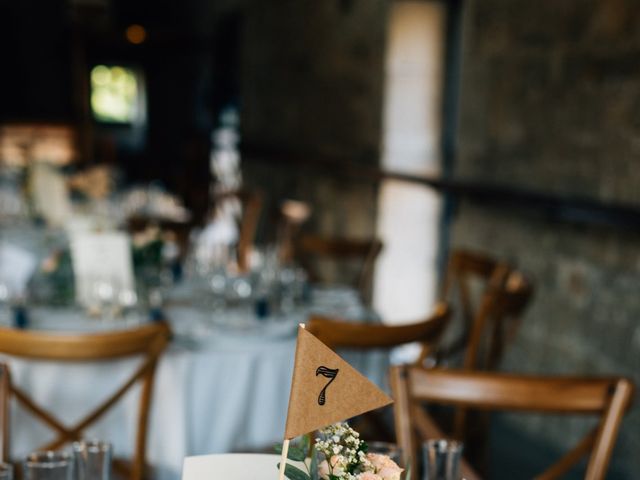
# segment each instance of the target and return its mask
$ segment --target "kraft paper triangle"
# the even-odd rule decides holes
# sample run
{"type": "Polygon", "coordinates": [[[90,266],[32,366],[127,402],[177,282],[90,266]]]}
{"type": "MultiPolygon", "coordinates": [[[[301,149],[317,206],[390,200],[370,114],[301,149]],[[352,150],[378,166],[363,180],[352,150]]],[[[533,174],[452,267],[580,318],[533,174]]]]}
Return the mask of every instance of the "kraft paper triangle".
{"type": "Polygon", "coordinates": [[[393,400],[324,344],[301,326],[298,330],[298,336],[285,433],[285,439],[290,439],[323,427],[390,404],[393,400]]]}

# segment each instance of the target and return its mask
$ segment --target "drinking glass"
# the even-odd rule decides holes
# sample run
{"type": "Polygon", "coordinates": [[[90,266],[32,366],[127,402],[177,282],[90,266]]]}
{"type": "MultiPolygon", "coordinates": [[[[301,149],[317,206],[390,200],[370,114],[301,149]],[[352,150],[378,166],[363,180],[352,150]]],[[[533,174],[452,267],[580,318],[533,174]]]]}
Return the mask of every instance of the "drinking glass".
{"type": "Polygon", "coordinates": [[[228,278],[225,270],[221,269],[216,269],[212,274],[209,281],[212,295],[212,306],[214,310],[220,310],[224,308],[226,304],[226,295],[228,278]]]}
{"type": "Polygon", "coordinates": [[[11,464],[5,463],[0,463],[0,480],[13,480],[13,467],[11,464]]]}
{"type": "Polygon", "coordinates": [[[47,451],[43,452],[36,452],[27,456],[23,464],[24,480],[74,480],[73,461],[71,455],[65,452],[53,451],[47,451]]]}
{"type": "Polygon", "coordinates": [[[423,445],[423,455],[424,471],[423,480],[460,480],[460,464],[463,448],[463,444],[460,442],[442,439],[426,441],[423,445]]]}
{"type": "Polygon", "coordinates": [[[0,279],[0,323],[4,325],[11,325],[12,321],[11,316],[10,299],[10,292],[8,286],[0,279]]]}
{"type": "Polygon", "coordinates": [[[111,474],[112,452],[112,445],[107,442],[95,440],[93,441],[84,441],[74,442],[73,447],[77,480],[110,480],[111,474]]]}

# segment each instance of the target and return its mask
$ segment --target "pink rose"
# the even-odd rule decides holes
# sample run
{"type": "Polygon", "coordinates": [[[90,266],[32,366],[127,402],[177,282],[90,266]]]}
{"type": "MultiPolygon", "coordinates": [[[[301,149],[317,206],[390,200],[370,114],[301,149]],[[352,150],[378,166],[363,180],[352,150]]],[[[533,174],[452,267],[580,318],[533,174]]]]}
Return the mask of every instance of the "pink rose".
{"type": "Polygon", "coordinates": [[[382,478],[378,475],[372,472],[366,472],[360,473],[357,477],[358,480],[382,480],[382,478]]]}
{"type": "Polygon", "coordinates": [[[367,458],[373,467],[375,473],[379,476],[381,480],[400,480],[400,476],[403,470],[388,456],[379,454],[367,454],[367,458]]]}
{"type": "Polygon", "coordinates": [[[324,480],[328,480],[330,474],[337,476],[343,476],[345,467],[344,462],[340,462],[344,459],[337,455],[333,455],[328,462],[324,460],[318,464],[318,471],[319,477],[324,480]]]}
{"type": "Polygon", "coordinates": [[[318,464],[318,474],[320,478],[324,480],[328,480],[330,472],[329,466],[327,461],[325,460],[324,460],[318,464]]]}
{"type": "Polygon", "coordinates": [[[396,468],[390,467],[385,467],[377,472],[377,475],[383,480],[400,480],[400,476],[403,470],[396,465],[396,468]]]}

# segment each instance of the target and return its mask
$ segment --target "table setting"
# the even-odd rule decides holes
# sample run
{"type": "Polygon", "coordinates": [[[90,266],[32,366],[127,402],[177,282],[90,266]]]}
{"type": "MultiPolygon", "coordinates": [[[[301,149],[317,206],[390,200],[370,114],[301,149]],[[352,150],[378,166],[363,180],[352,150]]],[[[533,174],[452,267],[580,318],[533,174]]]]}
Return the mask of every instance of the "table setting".
{"type": "MultiPolygon", "coordinates": [[[[112,473],[112,445],[107,442],[95,441],[82,441],[74,442],[69,451],[55,451],[33,452],[26,456],[21,466],[22,477],[26,480],[110,480],[112,473]]],[[[4,480],[11,480],[13,476],[13,467],[8,464],[3,464],[7,473],[5,478],[0,472],[0,477],[4,480]]]]}
{"type": "MultiPolygon", "coordinates": [[[[396,445],[384,442],[368,442],[344,420],[391,404],[393,400],[313,335],[300,324],[298,333],[295,358],[282,445],[275,445],[275,450],[279,455],[232,454],[220,455],[215,454],[185,457],[181,480],[229,479],[236,480],[265,480],[275,478],[275,468],[279,472],[278,479],[301,480],[410,480],[418,475],[411,471],[410,453],[401,451],[396,445]]],[[[443,439],[428,440],[423,446],[423,480],[460,480],[462,443],[443,439]]]]}
{"type": "MultiPolygon", "coordinates": [[[[175,478],[184,457],[189,454],[251,450],[273,443],[281,432],[295,346],[295,329],[312,309],[304,308],[275,319],[266,320],[255,317],[242,319],[239,312],[226,312],[224,320],[213,322],[210,312],[190,307],[173,307],[168,302],[165,311],[176,334],[174,341],[160,361],[157,371],[151,417],[148,454],[150,460],[160,471],[158,478],[175,478]]],[[[15,382],[45,401],[65,407],[62,414],[71,423],[95,395],[98,399],[120,382],[135,362],[127,360],[108,365],[67,365],[63,368],[53,365],[12,362],[12,377],[15,382]],[[71,402],[64,393],[77,392],[71,402]]],[[[81,311],[62,308],[57,310],[39,307],[30,311],[30,328],[52,332],[84,331],[90,332],[129,328],[146,320],[143,316],[105,320],[88,317],[81,311]]],[[[136,405],[132,398],[127,400],[103,425],[99,425],[90,433],[98,438],[110,438],[122,455],[131,450],[131,432],[126,428],[113,428],[113,425],[128,425],[136,405]]],[[[12,440],[14,451],[23,453],[32,440],[45,434],[45,430],[29,426],[18,410],[13,418],[15,436],[12,440]]],[[[387,359],[385,354],[370,355],[355,353],[351,357],[383,385],[387,359]]]]}
{"type": "MultiPolygon", "coordinates": [[[[185,221],[189,216],[176,200],[153,185],[106,198],[84,202],[80,210],[72,208],[65,226],[35,222],[29,215],[13,223],[5,216],[0,241],[0,327],[57,335],[88,335],[131,330],[160,321],[169,324],[173,339],[156,364],[145,459],[153,468],[153,477],[162,480],[213,478],[211,472],[223,471],[221,478],[274,478],[280,465],[279,480],[410,480],[409,464],[395,445],[364,441],[343,421],[388,403],[388,351],[344,351],[338,368],[318,366],[315,381],[325,382],[317,401],[322,406],[335,396],[342,399],[334,415],[324,416],[321,423],[308,424],[309,408],[294,399],[294,392],[305,392],[295,371],[305,360],[299,341],[307,335],[301,326],[312,316],[336,318],[349,322],[379,323],[380,317],[362,301],[361,292],[341,284],[312,284],[305,270],[295,263],[288,233],[296,230],[309,212],[291,216],[274,245],[251,246],[239,260],[238,204],[219,206],[203,229],[192,229],[185,244],[160,222],[166,213],[174,223],[185,221]],[[331,383],[350,374],[355,386],[342,392],[331,383]],[[151,217],[135,230],[125,229],[126,217],[151,217]],[[279,455],[234,453],[264,451],[284,438],[279,455]],[[314,447],[310,447],[308,431],[319,431],[314,447]]],[[[136,396],[127,394],[109,414],[83,431],[89,441],[75,442],[65,451],[31,452],[32,445],[52,438],[45,426],[29,422],[27,413],[17,408],[12,413],[11,457],[22,459],[23,478],[38,480],[111,479],[112,458],[131,457],[135,447],[136,396]]],[[[142,361],[134,357],[109,362],[57,364],[49,362],[0,358],[11,363],[12,383],[30,395],[36,403],[56,411],[64,424],[77,424],[85,413],[116,389],[142,361]]],[[[459,480],[460,445],[443,441],[424,446],[423,461],[431,480],[459,480]]],[[[321,387],[317,385],[302,396],[321,387]]]]}
{"type": "MultiPolygon", "coordinates": [[[[224,192],[238,187],[240,180],[224,147],[215,159],[218,181],[214,189],[222,200],[202,228],[193,228],[184,243],[170,226],[183,225],[191,216],[178,200],[156,184],[114,190],[117,174],[106,170],[69,173],[58,166],[29,164],[2,172],[0,225],[0,327],[57,335],[128,331],[153,322],[168,322],[172,331],[172,342],[159,360],[156,370],[149,421],[147,460],[154,468],[154,478],[174,480],[180,476],[185,456],[262,450],[282,438],[295,356],[297,327],[313,315],[331,316],[355,322],[380,322],[378,315],[363,303],[356,289],[338,284],[312,285],[303,269],[284,251],[291,238],[279,231],[276,245],[251,246],[242,262],[238,256],[240,204],[224,192]],[[31,169],[55,183],[57,190],[45,192],[52,202],[42,201],[43,193],[30,197],[31,169]]],[[[62,422],[72,425],[121,383],[140,360],[120,359],[107,363],[67,363],[63,366],[49,362],[12,359],[3,355],[1,360],[10,362],[12,383],[30,394],[35,402],[57,412],[62,422]]],[[[64,453],[41,455],[30,450],[34,444],[46,441],[52,434],[44,426],[30,421],[27,413],[19,408],[12,410],[11,457],[21,459],[26,472],[50,461],[57,465],[78,463],[76,446],[64,453]]],[[[129,456],[134,448],[135,395],[126,395],[113,411],[85,431],[87,438],[102,439],[94,445],[110,445],[103,458],[129,456]]],[[[345,352],[347,358],[377,384],[386,389],[387,353],[345,352]]],[[[304,212],[288,223],[300,225],[310,212],[304,212]]]]}
{"type": "MultiPolygon", "coordinates": [[[[345,286],[312,286],[307,282],[303,272],[294,265],[274,265],[273,247],[257,253],[251,270],[242,273],[234,266],[222,268],[217,264],[199,264],[191,258],[185,259],[183,277],[176,280],[167,261],[151,262],[145,256],[145,268],[164,272],[147,285],[132,259],[131,272],[113,270],[102,276],[94,274],[104,266],[94,267],[99,259],[91,258],[84,260],[93,272],[85,275],[74,270],[73,261],[77,256],[72,247],[60,254],[61,237],[32,226],[28,237],[48,235],[37,249],[28,249],[35,265],[32,281],[25,283],[25,300],[0,296],[0,322],[2,326],[51,333],[89,333],[131,329],[149,322],[165,320],[170,324],[174,337],[170,347],[160,360],[157,369],[149,427],[148,460],[155,466],[157,479],[178,479],[184,457],[198,454],[256,450],[272,444],[281,436],[294,357],[297,326],[313,314],[332,315],[358,322],[378,322],[377,314],[362,304],[357,292],[345,286]],[[29,299],[28,287],[38,286],[40,292],[57,292],[69,282],[88,286],[81,295],[72,290],[56,302],[49,302],[45,295],[29,299]],[[57,266],[43,273],[43,266],[50,267],[52,246],[57,266]],[[19,310],[24,318],[18,323],[19,310]]],[[[62,406],[62,419],[72,424],[96,400],[114,388],[135,365],[135,360],[121,360],[109,365],[58,365],[11,360],[12,380],[56,411],[62,406]]],[[[125,456],[133,450],[131,422],[136,406],[134,398],[126,398],[110,416],[87,432],[93,438],[107,439],[114,445],[115,454],[125,456]]],[[[45,439],[48,433],[44,427],[32,424],[19,409],[12,413],[12,448],[15,459],[25,457],[36,439],[45,439]]],[[[386,353],[349,352],[350,359],[382,386],[386,385],[385,372],[388,361],[386,353]]],[[[119,246],[105,245],[103,255],[123,251],[122,236],[118,233],[119,246]]]]}

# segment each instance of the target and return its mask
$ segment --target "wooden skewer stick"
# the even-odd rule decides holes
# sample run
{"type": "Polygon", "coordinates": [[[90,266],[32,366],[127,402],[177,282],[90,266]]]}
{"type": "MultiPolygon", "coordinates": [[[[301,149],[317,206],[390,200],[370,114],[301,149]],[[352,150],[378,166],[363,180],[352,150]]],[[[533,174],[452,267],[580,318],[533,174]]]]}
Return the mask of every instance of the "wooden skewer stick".
{"type": "MultiPolygon", "coordinates": [[[[280,463],[279,474],[278,480],[284,480],[285,474],[285,468],[287,459],[290,440],[286,438],[283,442],[281,457],[280,463]]],[[[298,324],[303,328],[305,328],[305,324],[303,323],[298,324]]]]}
{"type": "Polygon", "coordinates": [[[284,480],[285,473],[285,469],[287,458],[290,440],[288,439],[284,439],[282,447],[282,451],[280,463],[279,474],[278,480],[284,480]]]}

